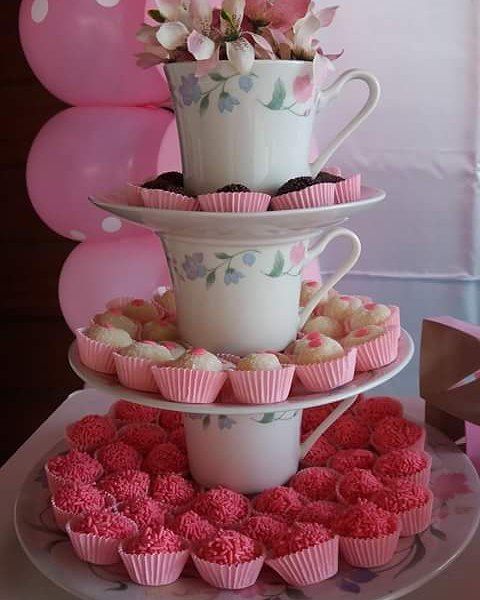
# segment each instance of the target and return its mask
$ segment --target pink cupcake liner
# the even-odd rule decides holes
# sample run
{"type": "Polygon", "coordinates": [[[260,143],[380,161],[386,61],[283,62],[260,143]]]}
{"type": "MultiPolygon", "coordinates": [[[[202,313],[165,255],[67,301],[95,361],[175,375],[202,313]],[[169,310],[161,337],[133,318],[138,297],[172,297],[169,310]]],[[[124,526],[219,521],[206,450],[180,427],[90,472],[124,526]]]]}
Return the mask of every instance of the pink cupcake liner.
{"type": "Polygon", "coordinates": [[[400,527],[398,530],[392,534],[380,538],[368,539],[345,537],[340,537],[340,552],[346,562],[355,567],[375,567],[387,564],[392,558],[398,545],[400,531],[400,527]]]}
{"type": "MultiPolygon", "coordinates": [[[[52,497],[50,500],[51,506],[55,520],[56,524],[61,530],[65,531],[67,523],[74,518],[81,515],[88,510],[83,511],[83,513],[74,513],[58,508],[52,497]]],[[[116,502],[115,498],[110,494],[104,491],[103,495],[105,496],[106,507],[114,509],[116,502]]]]}
{"type": "Polygon", "coordinates": [[[219,372],[186,369],[171,367],[158,367],[156,366],[152,368],[153,376],[162,395],[165,399],[176,402],[199,403],[213,403],[218,395],[227,378],[227,373],[223,371],[219,372]]]}
{"type": "Polygon", "coordinates": [[[297,209],[314,208],[333,205],[335,200],[335,188],[336,184],[330,183],[319,183],[298,191],[288,193],[273,197],[271,202],[273,210],[286,210],[297,209]]]}
{"type": "Polygon", "coordinates": [[[432,520],[433,500],[434,500],[433,493],[428,488],[428,493],[429,497],[427,502],[424,506],[412,509],[399,514],[399,517],[401,529],[400,536],[403,537],[414,535],[423,531],[429,526],[432,520]]]}
{"type": "MultiPolygon", "coordinates": [[[[373,468],[373,472],[386,486],[392,483],[403,482],[428,487],[430,479],[432,460],[431,455],[421,449],[420,453],[424,455],[427,461],[427,466],[422,470],[410,475],[402,476],[395,476],[383,475],[375,472],[375,464],[373,468]]],[[[422,442],[420,438],[420,445],[422,442]]]]}
{"type": "Polygon", "coordinates": [[[115,373],[115,367],[113,353],[115,349],[111,346],[91,339],[84,335],[84,329],[77,329],[75,333],[76,333],[77,344],[81,362],[86,366],[93,370],[107,374],[111,374],[115,373]]]}
{"type": "Polygon", "coordinates": [[[395,331],[398,337],[400,337],[401,331],[400,311],[399,306],[389,305],[391,312],[390,316],[385,323],[386,329],[391,329],[395,331]]]}
{"type": "Polygon", "coordinates": [[[157,586],[170,584],[178,579],[189,557],[189,550],[183,550],[178,552],[153,554],[132,554],[124,552],[122,543],[120,544],[119,553],[121,559],[131,579],[136,583],[140,585],[151,586],[157,586]]]}
{"type": "Polygon", "coordinates": [[[344,356],[325,362],[308,365],[297,365],[296,372],[300,380],[307,390],[315,392],[325,392],[350,382],[354,377],[357,354],[357,348],[352,348],[346,352],[344,356]]]}
{"type": "MultiPolygon", "coordinates": [[[[80,533],[72,531],[71,524],[75,521],[75,517],[67,523],[65,528],[77,556],[82,561],[98,565],[105,565],[114,564],[120,562],[119,547],[122,540],[110,538],[93,534],[80,533]]],[[[135,526],[135,531],[137,528],[132,520],[125,518],[135,526]]]]}
{"type": "Polygon", "coordinates": [[[151,371],[152,366],[156,364],[152,361],[136,357],[129,357],[121,355],[115,352],[113,356],[117,375],[120,383],[126,387],[141,391],[150,392],[156,392],[158,389],[151,371]]]}
{"type": "Polygon", "coordinates": [[[222,589],[243,589],[249,587],[255,583],[258,577],[264,562],[264,556],[261,556],[251,561],[232,565],[222,565],[206,561],[192,554],[192,558],[196,568],[202,578],[208,583],[214,587],[222,589]]]}
{"type": "Polygon", "coordinates": [[[198,199],[201,211],[212,212],[233,212],[237,213],[256,212],[262,212],[266,211],[270,203],[271,197],[270,195],[258,192],[219,192],[215,193],[199,195],[198,199]]]}
{"type": "Polygon", "coordinates": [[[338,571],[339,547],[339,539],[336,535],[334,538],[316,546],[288,555],[279,558],[271,559],[267,559],[266,564],[276,571],[289,585],[301,587],[318,583],[335,575],[338,571]]]}
{"type": "Polygon", "coordinates": [[[351,202],[359,200],[361,197],[361,174],[356,174],[348,178],[335,184],[335,203],[339,204],[351,202]]]}
{"type": "Polygon", "coordinates": [[[141,197],[145,207],[167,210],[194,211],[198,209],[198,203],[196,199],[186,196],[165,190],[149,189],[141,188],[141,197]]]}
{"type": "Polygon", "coordinates": [[[118,309],[122,310],[131,302],[136,298],[128,296],[124,296],[122,297],[118,297],[111,300],[106,303],[106,308],[109,309],[118,309]]]}
{"type": "Polygon", "coordinates": [[[128,206],[143,206],[143,201],[141,196],[141,192],[142,188],[141,185],[132,183],[127,183],[128,193],[128,206]]]}
{"type": "Polygon", "coordinates": [[[291,389],[293,377],[295,372],[295,365],[289,365],[278,369],[263,371],[228,371],[228,377],[233,389],[234,395],[239,403],[248,404],[267,404],[282,402],[287,399],[291,389]]]}
{"type": "Polygon", "coordinates": [[[365,372],[385,366],[391,363],[397,358],[398,352],[398,340],[397,331],[393,330],[387,330],[381,335],[365,343],[358,346],[356,372],[365,372]]]}

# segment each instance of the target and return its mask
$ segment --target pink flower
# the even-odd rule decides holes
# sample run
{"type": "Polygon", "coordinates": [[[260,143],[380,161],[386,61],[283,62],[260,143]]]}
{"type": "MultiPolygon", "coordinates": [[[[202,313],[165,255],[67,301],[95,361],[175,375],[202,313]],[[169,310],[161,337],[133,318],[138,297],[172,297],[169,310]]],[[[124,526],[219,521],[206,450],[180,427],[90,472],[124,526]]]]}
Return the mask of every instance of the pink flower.
{"type": "Polygon", "coordinates": [[[299,242],[293,246],[290,251],[290,260],[293,265],[298,265],[302,262],[305,257],[305,248],[302,242],[299,242]]]}
{"type": "Polygon", "coordinates": [[[442,474],[435,478],[431,486],[433,492],[435,497],[444,502],[453,499],[456,495],[472,493],[472,491],[466,480],[465,474],[461,473],[445,473],[447,474],[442,474]]]}
{"type": "Polygon", "coordinates": [[[314,87],[313,82],[309,75],[305,75],[296,77],[293,84],[293,93],[296,101],[300,103],[304,103],[308,101],[312,96],[314,91],[314,87]]]}
{"type": "Polygon", "coordinates": [[[271,27],[284,31],[288,29],[299,19],[304,16],[310,3],[310,0],[293,0],[283,1],[279,0],[275,1],[269,0],[246,0],[245,13],[248,18],[258,26],[263,26],[268,25],[271,27]]]}

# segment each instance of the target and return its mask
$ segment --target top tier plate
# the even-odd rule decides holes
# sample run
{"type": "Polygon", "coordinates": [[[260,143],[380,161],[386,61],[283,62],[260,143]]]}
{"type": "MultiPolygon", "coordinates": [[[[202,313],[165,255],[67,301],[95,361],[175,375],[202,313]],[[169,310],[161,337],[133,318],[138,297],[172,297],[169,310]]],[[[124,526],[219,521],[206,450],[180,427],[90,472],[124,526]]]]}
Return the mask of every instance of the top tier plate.
{"type": "Polygon", "coordinates": [[[341,224],[350,217],[375,206],[384,200],[385,192],[380,189],[362,186],[362,192],[360,200],[348,203],[309,209],[274,211],[259,213],[217,213],[162,210],[133,205],[126,190],[95,197],[90,199],[96,206],[122,218],[150,228],[162,235],[193,238],[205,238],[243,242],[254,239],[273,240],[278,241],[300,236],[311,237],[317,235],[320,229],[341,224]]]}

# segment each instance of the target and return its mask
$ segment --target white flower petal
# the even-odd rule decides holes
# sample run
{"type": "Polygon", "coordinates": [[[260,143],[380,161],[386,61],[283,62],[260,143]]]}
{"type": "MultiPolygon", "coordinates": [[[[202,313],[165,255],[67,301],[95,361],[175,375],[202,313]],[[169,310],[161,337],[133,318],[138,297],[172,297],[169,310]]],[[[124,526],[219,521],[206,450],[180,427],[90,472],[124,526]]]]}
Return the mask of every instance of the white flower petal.
{"type": "Polygon", "coordinates": [[[314,88],[316,92],[320,90],[320,85],[324,82],[327,77],[329,73],[333,72],[335,68],[332,62],[326,57],[316,52],[313,62],[313,76],[314,88]]]}
{"type": "Polygon", "coordinates": [[[193,28],[206,35],[210,32],[210,30],[212,19],[212,8],[209,0],[190,0],[190,4],[188,10],[193,28]]]}
{"type": "Polygon", "coordinates": [[[174,21],[178,20],[178,16],[181,8],[181,4],[182,4],[180,0],[155,0],[158,9],[161,14],[166,20],[170,21],[174,21]]]}
{"type": "Polygon", "coordinates": [[[161,25],[158,30],[156,36],[157,40],[162,46],[168,50],[173,50],[184,45],[189,34],[187,27],[182,22],[166,22],[161,25]]]}
{"type": "Polygon", "coordinates": [[[240,38],[232,42],[226,42],[226,48],[227,58],[235,69],[241,74],[248,74],[252,69],[255,58],[255,52],[253,46],[244,38],[240,38]]]}
{"type": "Polygon", "coordinates": [[[311,13],[307,13],[307,15],[295,23],[293,27],[294,37],[294,45],[305,50],[311,50],[311,40],[321,27],[320,21],[311,13]]]}
{"type": "Polygon", "coordinates": [[[263,50],[271,59],[276,59],[275,54],[273,49],[269,42],[261,35],[251,32],[247,32],[243,35],[251,37],[255,44],[263,50]]]}
{"type": "Polygon", "coordinates": [[[196,60],[207,60],[211,57],[215,50],[215,44],[213,40],[195,30],[190,33],[187,39],[187,47],[190,53],[194,56],[196,60]]]}
{"type": "MultiPolygon", "coordinates": [[[[230,15],[234,27],[233,32],[240,32],[241,26],[243,19],[245,7],[245,0],[223,0],[222,5],[222,11],[224,11],[230,15]]],[[[222,17],[221,22],[221,27],[222,33],[232,33],[232,27],[222,17]]]]}

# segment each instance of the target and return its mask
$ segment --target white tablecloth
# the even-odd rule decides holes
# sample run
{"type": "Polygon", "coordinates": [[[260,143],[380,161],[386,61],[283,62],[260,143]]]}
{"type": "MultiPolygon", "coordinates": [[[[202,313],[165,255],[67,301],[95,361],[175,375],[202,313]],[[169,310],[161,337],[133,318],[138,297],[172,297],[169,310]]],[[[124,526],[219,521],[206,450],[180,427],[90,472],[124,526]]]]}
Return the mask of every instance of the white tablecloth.
{"type": "MultiPolygon", "coordinates": [[[[71,600],[72,596],[55,586],[31,565],[18,543],[13,526],[13,509],[15,498],[22,483],[33,464],[61,438],[66,424],[88,413],[99,413],[106,412],[113,399],[102,393],[88,389],[72,395],[54,412],[0,470],[0,600],[71,600]]],[[[476,600],[480,594],[480,586],[478,574],[480,550],[480,535],[478,531],[475,538],[457,561],[432,581],[409,595],[405,596],[406,600],[451,600],[456,597],[465,600],[476,600]]],[[[407,411],[412,417],[421,418],[421,403],[407,400],[407,411]]]]}

